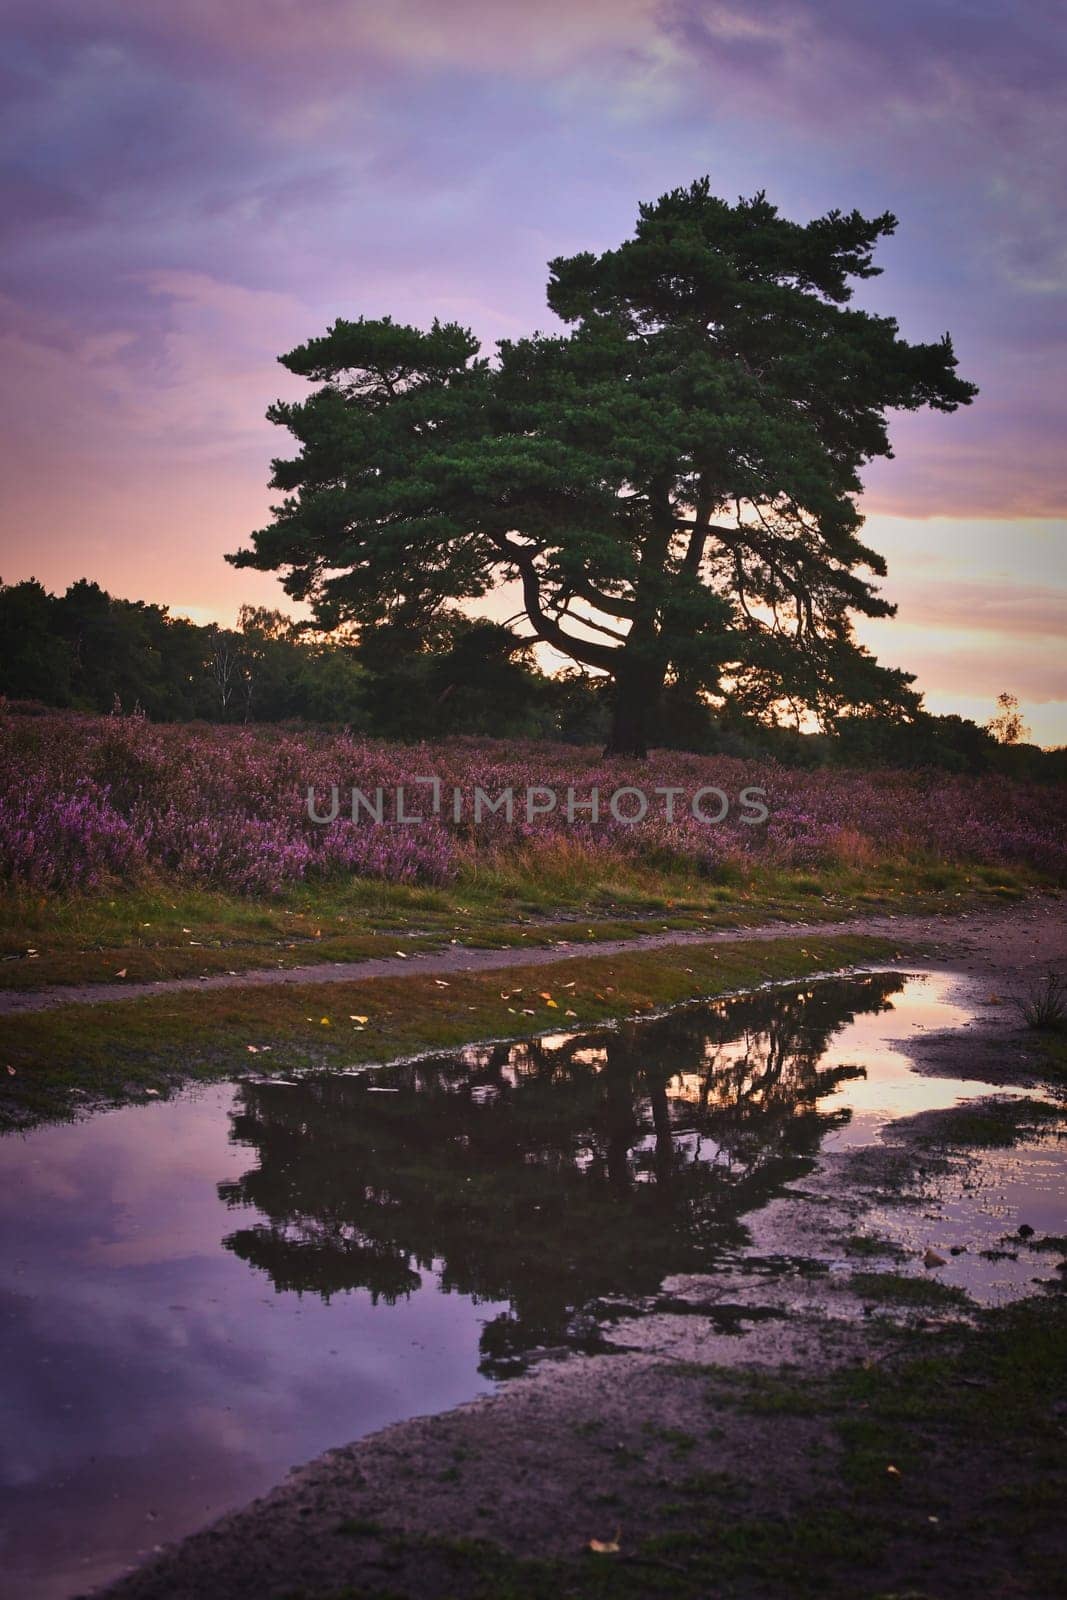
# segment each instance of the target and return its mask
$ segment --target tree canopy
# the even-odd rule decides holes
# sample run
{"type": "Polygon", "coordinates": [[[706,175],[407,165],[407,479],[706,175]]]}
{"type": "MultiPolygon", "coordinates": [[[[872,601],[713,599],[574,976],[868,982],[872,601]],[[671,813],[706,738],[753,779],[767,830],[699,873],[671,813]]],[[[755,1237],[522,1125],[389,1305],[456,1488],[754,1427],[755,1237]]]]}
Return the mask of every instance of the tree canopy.
{"type": "Polygon", "coordinates": [[[890,451],[887,412],[967,405],[977,390],[958,376],[951,339],[909,345],[893,319],[851,306],[852,282],[874,276],[873,251],[897,220],[836,211],[803,225],[784,219],[763,194],[728,205],[702,180],[641,207],[635,235],[617,249],[551,261],[547,302],[567,331],[502,342],[488,359],[470,330],[436,321],[427,332],[385,319],[342,321],[280,360],[318,386],[306,400],[275,403],[268,416],[296,436],[298,455],[274,462],[273,485],[284,497],[235,564],[282,571],[288,593],[311,602],[324,627],[350,621],[367,628],[401,617],[419,626],[450,601],[479,598],[502,579],[518,578],[531,631],[566,656],[615,680],[611,750],[641,754],[649,743],[661,689],[668,678],[764,711],[785,705],[827,721],[865,708],[915,710],[909,675],[881,667],[853,638],[851,616],[893,613],[872,582],[885,573],[884,559],[861,540],[860,468],[890,451]]]}

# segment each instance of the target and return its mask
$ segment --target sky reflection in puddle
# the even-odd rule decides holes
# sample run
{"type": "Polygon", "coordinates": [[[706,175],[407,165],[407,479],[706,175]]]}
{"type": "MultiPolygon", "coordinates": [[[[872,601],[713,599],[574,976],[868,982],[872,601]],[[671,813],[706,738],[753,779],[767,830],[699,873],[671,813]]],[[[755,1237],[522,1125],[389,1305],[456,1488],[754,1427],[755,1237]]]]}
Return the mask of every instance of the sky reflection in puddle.
{"type": "MultiPolygon", "coordinates": [[[[917,1075],[891,1043],[922,1027],[960,1026],[969,1015],[946,1001],[947,979],[888,973],[763,991],[608,1029],[467,1050],[385,1070],[324,1074],[285,1084],[250,1079],[0,1140],[0,1378],[5,1396],[1,1459],[0,1589],[62,1600],[275,1483],[292,1464],[405,1416],[446,1408],[487,1389],[537,1345],[576,1342],[577,1313],[602,1298],[653,1295],[667,1274],[707,1270],[745,1246],[745,1217],[813,1170],[819,1154],[874,1140],[885,1120],[990,1092],[986,1084],[917,1075]]],[[[973,1194],[930,1200],[942,1231],[973,1229],[983,1214],[998,1234],[1013,1227],[1024,1200],[1039,1229],[1063,1212],[1062,1163],[1040,1144],[994,1154],[973,1194]]],[[[910,1207],[886,1226],[929,1230],[931,1220],[910,1207]]]]}

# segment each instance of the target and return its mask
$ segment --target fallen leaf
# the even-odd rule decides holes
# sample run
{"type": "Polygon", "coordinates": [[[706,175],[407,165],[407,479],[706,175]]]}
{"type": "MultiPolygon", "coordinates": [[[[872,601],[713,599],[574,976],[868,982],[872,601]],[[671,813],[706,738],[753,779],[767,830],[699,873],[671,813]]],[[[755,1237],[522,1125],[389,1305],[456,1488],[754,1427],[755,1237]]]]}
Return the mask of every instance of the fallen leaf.
{"type": "Polygon", "coordinates": [[[572,1009],[567,1009],[565,1012],[565,1016],[571,1018],[576,1018],[578,1014],[572,1009]]]}
{"type": "Polygon", "coordinates": [[[551,1008],[558,1009],[558,1003],[553,999],[549,999],[546,1001],[546,1005],[551,1008]]]}
{"type": "Polygon", "coordinates": [[[449,983],[445,980],[435,979],[434,981],[437,986],[442,987],[450,987],[449,983]]]}
{"type": "Polygon", "coordinates": [[[369,1017],[365,1015],[351,1014],[349,1019],[361,1025],[365,1025],[369,1020],[369,1017]]]}
{"type": "Polygon", "coordinates": [[[320,1025],[330,1025],[330,1018],[327,1016],[323,1016],[325,1017],[320,1018],[320,1025]]]}
{"type": "Polygon", "coordinates": [[[614,1554],[620,1552],[620,1544],[621,1528],[617,1528],[613,1539],[604,1541],[595,1539],[589,1541],[587,1547],[590,1552],[601,1554],[614,1554]]]}
{"type": "Polygon", "coordinates": [[[923,1259],[924,1266],[928,1269],[945,1265],[947,1260],[932,1248],[928,1248],[925,1253],[923,1259]]]}
{"type": "Polygon", "coordinates": [[[115,975],[120,978],[125,978],[127,974],[127,969],[124,968],[117,971],[115,975]]]}
{"type": "Polygon", "coordinates": [[[10,1065],[7,1065],[7,1071],[8,1075],[16,1076],[16,1069],[10,1065]]]}
{"type": "Polygon", "coordinates": [[[897,1477],[901,1477],[900,1470],[894,1465],[891,1464],[886,1467],[887,1474],[897,1477]]]}
{"type": "Polygon", "coordinates": [[[395,953],[398,958],[403,959],[408,959],[407,955],[404,951],[397,950],[395,953]]]}
{"type": "Polygon", "coordinates": [[[258,1053],[258,1047],[249,1043],[246,1047],[246,1050],[250,1053],[258,1053]]]}

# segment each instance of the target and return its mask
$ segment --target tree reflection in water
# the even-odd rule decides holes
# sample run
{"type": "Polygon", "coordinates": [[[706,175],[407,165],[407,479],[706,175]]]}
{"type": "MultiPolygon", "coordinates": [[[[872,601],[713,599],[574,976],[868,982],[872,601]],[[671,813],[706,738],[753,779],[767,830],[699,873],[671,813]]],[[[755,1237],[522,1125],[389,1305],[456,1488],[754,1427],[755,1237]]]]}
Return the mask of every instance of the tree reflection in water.
{"type": "Polygon", "coordinates": [[[744,1243],[743,1216],[810,1169],[823,1134],[850,1114],[823,1102],[837,1084],[863,1067],[819,1067],[832,1036],[859,1013],[885,1010],[905,980],[897,974],[875,974],[735,997],[608,1029],[477,1047],[358,1075],[323,1074],[294,1085],[242,1083],[231,1138],[257,1152],[259,1164],[218,1192],[231,1207],[254,1207],[264,1219],[231,1234],[226,1247],[270,1276],[277,1289],[330,1295],[358,1288],[390,1302],[417,1289],[423,1272],[438,1271],[443,1289],[510,1306],[482,1332],[483,1371],[508,1372],[533,1347],[572,1337],[583,1309],[601,1297],[653,1295],[667,1274],[706,1269],[723,1250],[744,1243]]]}

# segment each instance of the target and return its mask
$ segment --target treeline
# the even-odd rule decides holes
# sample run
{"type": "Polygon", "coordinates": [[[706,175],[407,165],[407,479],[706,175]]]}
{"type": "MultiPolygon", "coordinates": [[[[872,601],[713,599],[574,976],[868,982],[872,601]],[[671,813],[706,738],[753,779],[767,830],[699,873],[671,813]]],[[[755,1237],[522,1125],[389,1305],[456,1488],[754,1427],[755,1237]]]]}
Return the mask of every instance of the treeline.
{"type": "MultiPolygon", "coordinates": [[[[500,624],[450,611],[417,626],[382,625],[362,637],[326,637],[274,610],[245,606],[232,630],[173,617],[165,606],[116,598],[84,578],[55,596],[33,579],[0,587],[0,697],[27,710],[37,705],[105,714],[142,714],[153,720],[327,724],[403,741],[454,736],[551,739],[583,744],[603,742],[610,724],[610,683],[574,670],[550,677],[539,670],[529,642],[500,624]]],[[[841,717],[829,732],[814,734],[762,722],[728,700],[714,707],[703,696],[678,683],[668,684],[660,701],[657,744],[663,747],[742,756],[769,756],[796,767],[849,766],[935,767],[960,772],[1000,771],[1019,776],[1053,779],[1067,777],[1067,751],[1044,752],[994,723],[997,733],[959,716],[841,717]]]]}
{"type": "Polygon", "coordinates": [[[97,713],[142,714],[155,721],[294,722],[345,725],[384,737],[410,739],[451,734],[598,739],[607,720],[596,686],[580,676],[551,678],[538,671],[529,642],[498,624],[451,611],[419,629],[382,626],[364,639],[326,637],[274,610],[242,606],[235,629],[172,617],[165,606],[114,598],[97,584],[83,579],[54,596],[35,580],[0,586],[0,694],[8,700],[97,713]]]}

